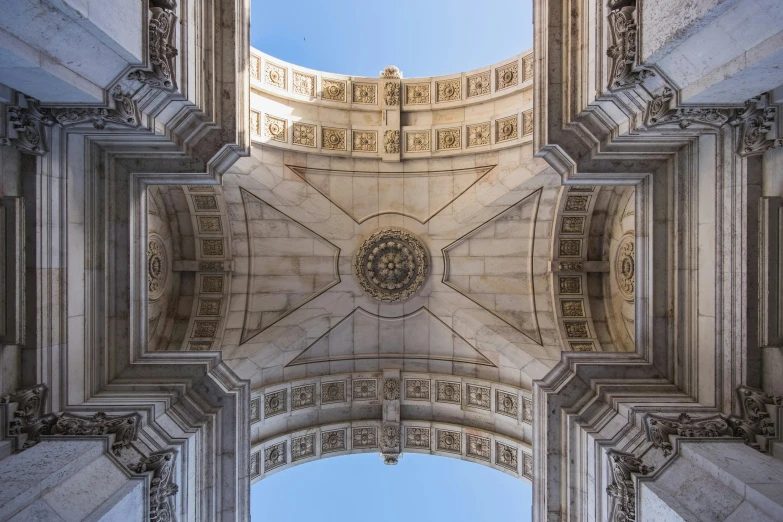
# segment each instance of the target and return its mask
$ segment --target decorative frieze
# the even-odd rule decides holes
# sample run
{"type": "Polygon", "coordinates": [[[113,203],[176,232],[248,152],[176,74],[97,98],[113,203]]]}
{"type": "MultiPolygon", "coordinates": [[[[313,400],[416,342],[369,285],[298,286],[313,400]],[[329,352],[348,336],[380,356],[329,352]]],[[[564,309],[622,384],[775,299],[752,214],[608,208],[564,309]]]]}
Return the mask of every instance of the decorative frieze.
{"type": "Polygon", "coordinates": [[[588,338],[589,334],[587,326],[587,322],[583,321],[576,322],[568,321],[564,322],[564,326],[567,338],[588,338]]]}
{"type": "Polygon", "coordinates": [[[563,298],[560,302],[561,306],[561,315],[564,317],[585,317],[584,303],[582,299],[575,300],[571,299],[567,300],[563,298]]]}
{"type": "Polygon", "coordinates": [[[218,211],[218,205],[217,200],[215,196],[199,195],[192,196],[194,205],[196,211],[218,211]]]}
{"type": "Polygon", "coordinates": [[[609,496],[610,511],[609,522],[634,522],[636,518],[636,498],[635,487],[632,474],[638,474],[645,475],[654,469],[654,467],[644,465],[641,459],[637,458],[633,455],[609,450],[607,454],[612,480],[606,491],[609,496]]]}
{"type": "Polygon", "coordinates": [[[393,378],[386,378],[384,381],[384,400],[394,401],[399,400],[400,396],[400,384],[399,379],[393,378]]]}
{"type": "Polygon", "coordinates": [[[467,77],[467,97],[472,97],[490,94],[491,81],[490,83],[490,71],[486,71],[481,73],[467,77]]]}
{"type": "Polygon", "coordinates": [[[441,381],[437,381],[437,387],[436,402],[443,402],[461,404],[461,384],[457,382],[441,381]]]}
{"type": "Polygon", "coordinates": [[[718,128],[727,123],[735,111],[730,109],[691,107],[679,108],[671,102],[675,93],[668,87],[664,87],[661,93],[654,95],[649,105],[646,126],[650,128],[657,126],[671,124],[676,124],[683,130],[696,123],[718,128]]]}
{"type": "Polygon", "coordinates": [[[461,81],[458,77],[453,79],[436,82],[437,102],[444,102],[457,101],[461,100],[461,90],[460,85],[461,81]]]}
{"type": "Polygon", "coordinates": [[[561,276],[558,278],[559,284],[559,294],[582,294],[581,276],[561,276]]]}
{"type": "Polygon", "coordinates": [[[467,144],[467,148],[490,145],[490,123],[488,122],[472,125],[467,125],[467,133],[468,137],[467,144]]]}
{"type": "Polygon", "coordinates": [[[224,256],[224,244],[223,239],[201,239],[201,245],[202,255],[206,257],[220,257],[224,256]]]}
{"type": "Polygon", "coordinates": [[[201,293],[223,293],[223,285],[225,278],[222,276],[202,276],[201,293]]]}
{"type": "Polygon", "coordinates": [[[316,147],[316,138],[317,126],[312,124],[298,123],[294,123],[292,129],[292,138],[293,144],[309,147],[316,147]]]}
{"type": "Polygon", "coordinates": [[[214,233],[220,234],[224,231],[222,229],[221,216],[198,216],[197,218],[199,233],[205,234],[214,233]]]}
{"type": "Polygon", "coordinates": [[[461,435],[459,432],[446,430],[437,430],[438,435],[437,446],[438,450],[447,452],[461,454],[461,435]]]}
{"type": "Polygon", "coordinates": [[[664,456],[669,456],[674,448],[669,440],[670,435],[685,437],[717,437],[730,436],[731,432],[729,425],[720,415],[715,415],[697,418],[693,418],[687,413],[682,413],[676,418],[671,418],[663,415],[651,414],[645,415],[644,421],[647,440],[652,442],[653,447],[662,449],[664,456]]]}
{"type": "Polygon", "coordinates": [[[562,272],[579,272],[583,271],[583,263],[580,261],[562,261],[558,263],[558,270],[562,272]]]}
{"type": "Polygon", "coordinates": [[[406,427],[406,433],[405,446],[411,448],[430,448],[430,428],[410,427],[406,427]]]}
{"type": "Polygon", "coordinates": [[[560,232],[562,234],[578,234],[580,235],[584,233],[584,229],[586,222],[586,216],[565,216],[562,218],[560,232]]]}
{"type": "Polygon", "coordinates": [[[565,257],[581,257],[581,251],[582,239],[560,239],[558,243],[559,243],[559,255],[565,257]]]}
{"type": "Polygon", "coordinates": [[[578,351],[585,352],[590,351],[595,351],[595,347],[593,342],[569,342],[570,347],[572,351],[578,351]]]}
{"type": "Polygon", "coordinates": [[[564,211],[569,212],[587,212],[590,200],[590,196],[582,195],[567,195],[564,211]]]}

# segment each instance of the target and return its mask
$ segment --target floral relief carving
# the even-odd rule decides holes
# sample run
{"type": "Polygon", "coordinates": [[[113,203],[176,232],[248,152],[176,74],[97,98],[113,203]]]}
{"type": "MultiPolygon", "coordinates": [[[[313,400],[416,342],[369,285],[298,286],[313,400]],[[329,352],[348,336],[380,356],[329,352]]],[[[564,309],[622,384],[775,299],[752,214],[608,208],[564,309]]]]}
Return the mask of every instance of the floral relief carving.
{"type": "Polygon", "coordinates": [[[522,420],[531,424],[533,420],[533,407],[532,400],[523,396],[522,402],[523,406],[522,416],[522,420]]]}
{"type": "Polygon", "coordinates": [[[386,82],[384,86],[384,93],[385,101],[386,105],[393,106],[398,106],[400,103],[400,84],[397,82],[386,82]]]}
{"type": "Polygon", "coordinates": [[[393,302],[405,300],[420,290],[427,275],[429,262],[427,253],[422,243],[412,234],[401,229],[385,229],[372,234],[360,247],[356,256],[354,269],[361,287],[373,298],[387,302],[393,302]]]}
{"type": "Polygon", "coordinates": [[[560,276],[559,279],[559,290],[560,294],[582,294],[581,285],[581,277],[577,276],[560,276]]]}
{"type": "Polygon", "coordinates": [[[438,430],[438,436],[437,449],[443,451],[454,453],[461,453],[461,435],[459,432],[444,430],[438,430]]]}
{"type": "Polygon", "coordinates": [[[359,428],[353,428],[352,432],[353,448],[374,448],[378,446],[377,437],[377,429],[374,427],[363,427],[359,428]]]}
{"type": "Polygon", "coordinates": [[[267,418],[287,412],[286,399],[286,390],[277,390],[279,391],[265,393],[264,398],[264,417],[267,418]]]}
{"type": "Polygon", "coordinates": [[[315,98],[316,92],[316,77],[312,75],[303,73],[298,71],[293,71],[293,79],[292,86],[293,93],[315,98]]]}
{"type": "Polygon", "coordinates": [[[490,388],[467,384],[467,401],[468,405],[484,409],[490,409],[490,403],[491,399],[490,388]]]}
{"type": "Polygon", "coordinates": [[[442,150],[461,149],[461,129],[457,128],[452,128],[450,129],[440,129],[436,130],[437,140],[437,150],[442,150]]]}
{"type": "Polygon", "coordinates": [[[629,234],[622,239],[618,248],[615,265],[615,272],[617,284],[621,294],[628,301],[633,301],[635,288],[635,267],[634,244],[634,234],[629,234]]]}
{"type": "Polygon", "coordinates": [[[405,398],[411,400],[430,400],[430,381],[426,379],[423,380],[419,379],[405,379],[405,398]]]}
{"type": "Polygon", "coordinates": [[[284,441],[270,446],[264,449],[264,472],[267,472],[271,470],[284,465],[287,463],[286,446],[286,442],[284,441]]]}
{"type": "Polygon", "coordinates": [[[467,455],[481,460],[490,461],[491,447],[491,443],[490,439],[473,435],[467,434],[467,455]]]}
{"type": "Polygon", "coordinates": [[[568,272],[579,272],[583,271],[583,263],[580,261],[561,261],[558,265],[559,271],[568,272]]]}
{"type": "Polygon", "coordinates": [[[284,119],[265,114],[264,127],[266,137],[276,141],[285,142],[287,141],[287,121],[284,119]]]}
{"type": "Polygon", "coordinates": [[[292,139],[294,144],[310,147],[316,147],[316,125],[300,123],[293,123],[292,139]]]}
{"type": "Polygon", "coordinates": [[[260,412],[260,405],[261,399],[258,397],[256,397],[251,400],[250,405],[250,419],[251,423],[259,422],[261,417],[260,412]]]}
{"type": "Polygon", "coordinates": [[[195,321],[195,324],[192,337],[197,338],[208,338],[216,336],[218,323],[217,321],[195,321]]]}
{"type": "Polygon", "coordinates": [[[149,518],[151,522],[167,522],[176,520],[173,497],[179,490],[178,485],[173,482],[173,475],[176,451],[172,450],[167,450],[151,454],[146,457],[142,457],[133,470],[137,473],[151,472],[152,476],[149,493],[149,518]]]}
{"type": "Polygon", "coordinates": [[[651,74],[649,70],[638,68],[637,43],[637,27],[636,0],[608,0],[609,12],[608,16],[609,32],[611,42],[608,47],[606,53],[611,60],[609,90],[617,89],[637,85],[651,74]]]}
{"type": "Polygon", "coordinates": [[[460,404],[461,402],[461,384],[457,382],[441,381],[437,381],[437,391],[436,400],[439,402],[444,402],[460,404]]]}
{"type": "Polygon", "coordinates": [[[163,294],[168,272],[168,258],[166,252],[165,246],[162,239],[158,234],[153,233],[149,235],[148,242],[147,256],[148,264],[148,298],[153,301],[159,299],[163,294]]]}
{"type": "Polygon", "coordinates": [[[405,447],[422,448],[430,448],[430,428],[406,427],[406,440],[405,447]]]}
{"type": "Polygon", "coordinates": [[[220,257],[224,255],[223,240],[221,239],[201,239],[202,250],[202,254],[206,257],[220,257]]]}
{"type": "Polygon", "coordinates": [[[590,198],[590,196],[582,195],[569,195],[566,200],[564,210],[568,212],[587,212],[590,198]]]}
{"type": "Polygon", "coordinates": [[[676,418],[670,418],[662,415],[648,414],[644,417],[647,439],[653,443],[653,447],[661,448],[665,456],[669,456],[674,451],[669,439],[670,435],[685,437],[715,437],[730,436],[730,428],[727,422],[719,415],[715,415],[694,419],[687,413],[682,413],[676,418]]]}
{"type": "Polygon", "coordinates": [[[496,69],[496,90],[502,90],[517,85],[519,81],[519,76],[518,72],[519,66],[516,61],[496,69]]]}
{"type": "Polygon", "coordinates": [[[322,98],[327,100],[343,102],[346,102],[346,90],[347,92],[346,82],[341,80],[335,80],[324,78],[322,80],[322,98]]]}
{"type": "Polygon", "coordinates": [[[218,210],[217,200],[216,200],[215,196],[203,196],[197,195],[193,196],[193,200],[196,211],[209,211],[218,210]]]}
{"type": "Polygon", "coordinates": [[[518,400],[517,395],[498,390],[496,392],[496,411],[501,414],[515,418],[518,416],[518,400]]]}
{"type": "Polygon", "coordinates": [[[199,302],[197,313],[198,316],[220,316],[220,310],[221,300],[210,299],[206,300],[201,299],[199,302]]]}
{"type": "Polygon", "coordinates": [[[325,431],[321,433],[321,453],[327,453],[346,450],[346,429],[335,430],[325,431]]]}
{"type": "Polygon", "coordinates": [[[200,233],[222,233],[222,229],[221,218],[218,216],[198,216],[198,225],[200,233]]]}
{"type": "Polygon", "coordinates": [[[528,478],[532,479],[533,471],[532,460],[532,456],[527,454],[523,453],[523,475],[528,478]]]}
{"type": "Polygon", "coordinates": [[[151,72],[138,70],[129,73],[128,78],[153,87],[171,90],[177,90],[175,73],[176,69],[175,57],[179,54],[175,45],[177,18],[173,11],[177,5],[173,2],[167,2],[159,0],[151,0],[149,4],[150,16],[148,24],[148,42],[149,62],[152,68],[151,72]]]}
{"type": "Polygon", "coordinates": [[[561,299],[561,311],[563,317],[584,317],[585,315],[583,302],[581,299],[575,300],[571,300],[561,299]]]}
{"type": "Polygon", "coordinates": [[[291,452],[292,462],[315,456],[315,433],[311,433],[300,437],[293,437],[291,443],[291,452]]]}
{"type": "Polygon", "coordinates": [[[199,264],[199,270],[204,271],[224,271],[224,263],[221,261],[200,261],[199,264]]]}
{"type": "Polygon", "coordinates": [[[649,105],[646,124],[649,127],[671,124],[677,124],[681,129],[685,129],[695,123],[716,127],[719,127],[728,122],[734,111],[729,109],[690,107],[680,108],[671,104],[675,93],[668,87],[664,87],[661,93],[654,95],[649,105]]]}
{"type": "Polygon", "coordinates": [[[405,103],[409,105],[424,105],[430,103],[430,83],[419,83],[417,84],[405,84],[405,103]]]}
{"type": "Polygon", "coordinates": [[[264,66],[264,83],[282,90],[286,90],[287,86],[286,69],[283,67],[267,61],[264,66]]]}
{"type": "Polygon", "coordinates": [[[357,379],[352,381],[353,389],[353,400],[373,400],[377,399],[377,381],[374,379],[357,379]]]}
{"type": "Polygon", "coordinates": [[[636,500],[635,487],[632,474],[646,475],[655,468],[643,464],[642,460],[630,454],[610,450],[607,454],[611,472],[612,482],[606,489],[610,499],[610,522],[634,522],[636,518],[636,500]]]}
{"type": "Polygon", "coordinates": [[[400,444],[400,435],[399,426],[395,424],[385,424],[382,429],[382,433],[381,444],[384,449],[388,448],[390,449],[399,448],[400,444]]]}
{"type": "Polygon", "coordinates": [[[581,239],[559,239],[559,256],[577,257],[581,256],[581,239]]]}
{"type": "Polygon", "coordinates": [[[394,66],[387,66],[384,70],[380,72],[380,78],[387,79],[400,79],[403,77],[402,73],[398,67],[394,66]]]}
{"type": "Polygon", "coordinates": [[[596,351],[592,342],[569,342],[572,351],[596,351]]]}
{"type": "Polygon", "coordinates": [[[346,141],[346,135],[347,131],[344,129],[339,129],[323,127],[322,130],[322,146],[324,149],[335,150],[347,150],[346,141]]]}
{"type": "Polygon", "coordinates": [[[769,395],[762,390],[741,385],[737,390],[741,414],[740,416],[731,416],[727,419],[732,429],[734,437],[741,437],[747,445],[761,452],[769,452],[769,441],[776,436],[776,429],[775,422],[767,410],[768,405],[783,406],[783,397],[769,395]]]}
{"type": "Polygon", "coordinates": [[[250,115],[250,129],[252,134],[256,135],[260,135],[260,113],[251,110],[250,115]]]}
{"type": "Polygon", "coordinates": [[[292,409],[294,410],[309,407],[315,405],[315,384],[293,387],[291,391],[291,395],[292,409]]]}
{"type": "Polygon", "coordinates": [[[490,126],[489,122],[467,126],[468,140],[467,147],[472,147],[488,145],[490,144],[490,126]]]}
{"type": "Polygon", "coordinates": [[[490,71],[486,71],[481,73],[467,77],[467,96],[470,97],[485,95],[490,93],[490,71]]]}
{"type": "Polygon", "coordinates": [[[202,286],[201,291],[205,293],[223,293],[223,288],[224,276],[204,276],[202,279],[202,286]]]}
{"type": "Polygon", "coordinates": [[[377,131],[353,131],[353,150],[360,152],[377,152],[377,131]]]}
{"type": "Polygon", "coordinates": [[[399,379],[393,378],[386,378],[384,381],[384,400],[394,401],[399,400],[400,396],[400,386],[399,379]]]}
{"type": "Polygon", "coordinates": [[[495,460],[496,464],[516,472],[518,469],[518,448],[496,441],[496,456],[495,460]]]}
{"type": "Polygon", "coordinates": [[[259,57],[251,55],[250,60],[250,70],[251,78],[258,80],[260,80],[260,61],[259,57]]]}
{"type": "Polygon", "coordinates": [[[586,221],[586,216],[564,216],[562,219],[560,232],[563,234],[581,234],[584,232],[584,228],[586,221]]]}
{"type": "Polygon", "coordinates": [[[740,128],[740,137],[738,147],[738,154],[745,156],[764,153],[769,149],[783,146],[783,140],[776,130],[775,120],[777,108],[769,104],[768,95],[765,94],[747,101],[745,110],[737,110],[728,123],[740,128]]]}
{"type": "Polygon", "coordinates": [[[400,130],[387,130],[384,134],[384,149],[386,153],[391,154],[398,154],[400,151],[400,130]]]}
{"type": "Polygon", "coordinates": [[[533,61],[534,57],[531,53],[523,58],[523,72],[524,76],[523,81],[526,82],[533,79],[533,61]]]}
{"type": "Polygon", "coordinates": [[[566,337],[571,338],[588,338],[589,336],[586,322],[565,322],[564,325],[566,333],[566,337]]]}
{"type": "Polygon", "coordinates": [[[424,131],[422,132],[406,132],[406,152],[426,152],[430,151],[430,131],[424,131]]]}
{"type": "Polygon", "coordinates": [[[361,83],[353,83],[353,102],[363,104],[377,104],[377,84],[361,83]]]}
{"type": "Polygon", "coordinates": [[[346,385],[345,381],[333,381],[331,382],[322,383],[321,399],[322,403],[337,402],[346,402],[346,385]]]}
{"type": "Polygon", "coordinates": [[[533,113],[532,109],[526,111],[522,113],[523,125],[523,136],[531,135],[533,132],[533,113]]]}
{"type": "Polygon", "coordinates": [[[436,82],[436,87],[437,95],[436,102],[442,102],[457,101],[461,100],[461,88],[460,86],[461,82],[459,78],[449,80],[436,82]]]}
{"type": "Polygon", "coordinates": [[[518,116],[514,116],[496,120],[496,142],[502,142],[512,140],[518,138],[518,116]]]}

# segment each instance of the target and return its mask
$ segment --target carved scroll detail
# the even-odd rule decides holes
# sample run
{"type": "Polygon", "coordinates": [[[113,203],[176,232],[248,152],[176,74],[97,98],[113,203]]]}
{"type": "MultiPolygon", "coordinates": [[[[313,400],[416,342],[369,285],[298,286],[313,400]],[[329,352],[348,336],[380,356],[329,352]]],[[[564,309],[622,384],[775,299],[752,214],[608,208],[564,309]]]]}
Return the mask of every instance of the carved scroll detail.
{"type": "Polygon", "coordinates": [[[643,464],[642,460],[631,454],[611,450],[607,452],[613,482],[608,486],[606,491],[610,498],[610,510],[609,522],[634,522],[636,518],[636,500],[635,487],[632,474],[646,475],[655,468],[643,464]]]}

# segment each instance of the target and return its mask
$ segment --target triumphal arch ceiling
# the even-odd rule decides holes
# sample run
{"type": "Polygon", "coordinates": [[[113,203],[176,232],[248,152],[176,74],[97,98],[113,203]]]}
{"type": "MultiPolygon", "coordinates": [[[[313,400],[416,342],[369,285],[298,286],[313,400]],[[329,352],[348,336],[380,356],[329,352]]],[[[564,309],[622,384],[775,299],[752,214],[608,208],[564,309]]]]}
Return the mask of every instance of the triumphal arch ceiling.
{"type": "MultiPolygon", "coordinates": [[[[251,483],[298,464],[329,456],[372,451],[393,465],[407,452],[440,454],[487,465],[533,484],[535,520],[622,520],[698,512],[723,520],[736,508],[769,521],[781,514],[777,434],[781,388],[774,376],[780,332],[778,274],[781,148],[780,30],[762,2],[705,3],[681,13],[667,2],[535,2],[535,47],[477,70],[433,78],[407,78],[394,66],[369,79],[310,70],[248,47],[248,7],[242,2],[149,0],[140,13],[129,7],[117,38],[97,11],[58,8],[39,15],[34,24],[59,24],[72,46],[24,33],[24,11],[0,28],[16,61],[0,61],[3,129],[3,322],[5,418],[17,418],[3,433],[1,466],[37,469],[48,454],[65,454],[78,444],[116,474],[113,505],[80,503],[82,517],[127,505],[151,520],[245,520],[251,483]],[[18,68],[32,48],[53,58],[53,64],[18,68]],[[739,488],[717,479],[717,470],[741,475],[739,488]],[[676,485],[685,482],[708,484],[698,496],[676,485]],[[755,30],[731,31],[739,17],[755,30]],[[727,457],[745,463],[741,471],[724,465],[727,457]],[[100,67],[90,67],[86,49],[98,57],[100,67]],[[719,42],[705,58],[703,41],[719,42]],[[757,481],[748,469],[767,469],[757,481]]],[[[34,509],[66,509],[33,488],[11,481],[14,500],[0,505],[3,519],[34,509]]],[[[50,486],[74,497],[65,480],[50,486]]]]}

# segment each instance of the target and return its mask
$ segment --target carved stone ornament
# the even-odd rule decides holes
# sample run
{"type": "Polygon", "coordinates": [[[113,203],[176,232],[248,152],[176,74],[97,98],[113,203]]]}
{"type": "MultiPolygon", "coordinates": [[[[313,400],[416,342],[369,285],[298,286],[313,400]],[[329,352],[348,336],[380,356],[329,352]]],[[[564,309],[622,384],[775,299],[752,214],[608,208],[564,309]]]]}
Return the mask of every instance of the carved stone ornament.
{"type": "Polygon", "coordinates": [[[380,455],[384,460],[384,464],[389,465],[396,465],[400,456],[400,426],[397,424],[385,424],[381,429],[381,446],[382,450],[380,455]]]}
{"type": "Polygon", "coordinates": [[[384,149],[386,153],[391,154],[398,154],[400,151],[400,130],[387,130],[384,134],[384,149]]]}
{"type": "Polygon", "coordinates": [[[653,443],[653,447],[663,449],[664,456],[668,456],[672,453],[673,447],[669,440],[670,435],[685,437],[717,437],[730,436],[730,428],[727,422],[719,415],[715,415],[694,419],[687,413],[681,413],[677,419],[655,414],[647,414],[644,418],[645,428],[647,439],[653,443]]]}
{"type": "Polygon", "coordinates": [[[90,417],[66,413],[62,414],[51,429],[51,435],[99,435],[116,434],[112,449],[117,456],[121,448],[129,448],[132,441],[136,440],[141,426],[141,416],[135,413],[117,416],[107,416],[104,412],[99,412],[90,417]]]}
{"type": "Polygon", "coordinates": [[[628,301],[633,301],[634,297],[635,281],[635,267],[634,244],[634,237],[632,233],[623,237],[618,248],[615,266],[615,275],[619,290],[623,297],[628,301]]]}
{"type": "Polygon", "coordinates": [[[384,86],[384,93],[385,101],[386,105],[393,106],[398,106],[400,103],[400,84],[397,82],[386,82],[384,86]]]}
{"type": "Polygon", "coordinates": [[[167,277],[168,269],[166,250],[162,238],[157,234],[153,233],[149,235],[148,242],[147,256],[148,266],[148,298],[153,301],[159,299],[163,294],[167,277]]]}
{"type": "Polygon", "coordinates": [[[730,416],[727,420],[732,429],[733,436],[742,438],[744,443],[757,450],[763,452],[769,452],[769,440],[776,436],[776,425],[767,408],[771,406],[783,406],[783,397],[767,395],[763,390],[741,386],[737,389],[741,416],[730,416]]]}
{"type": "Polygon", "coordinates": [[[384,70],[380,72],[380,78],[387,79],[402,79],[403,75],[399,68],[395,66],[387,66],[384,70]]]}
{"type": "Polygon", "coordinates": [[[637,27],[636,0],[608,0],[609,13],[608,17],[609,31],[611,42],[606,52],[607,56],[611,59],[610,78],[608,88],[610,90],[627,87],[632,87],[651,75],[650,70],[637,68],[638,63],[637,48],[637,27]]]}
{"type": "Polygon", "coordinates": [[[669,87],[665,87],[661,93],[653,96],[649,106],[646,127],[652,127],[670,124],[676,124],[683,130],[695,123],[718,128],[729,121],[734,111],[730,109],[691,107],[680,108],[672,105],[673,91],[669,87]]]}
{"type": "Polygon", "coordinates": [[[354,267],[359,282],[364,291],[377,300],[388,302],[402,301],[414,295],[422,287],[428,271],[428,255],[424,246],[413,234],[401,229],[390,228],[376,232],[366,239],[359,249],[355,258],[354,267]]]}
{"type": "Polygon", "coordinates": [[[132,72],[128,76],[128,80],[134,80],[152,87],[173,90],[177,89],[175,74],[176,66],[175,61],[178,51],[175,45],[177,18],[173,11],[176,7],[176,3],[172,0],[150,0],[149,39],[149,61],[152,68],[151,72],[141,70],[132,72]]]}
{"type": "Polygon", "coordinates": [[[39,442],[40,436],[49,434],[51,426],[56,419],[53,415],[44,416],[43,411],[48,390],[42,383],[34,386],[23,388],[10,395],[0,398],[0,403],[16,403],[17,407],[13,414],[13,418],[8,423],[8,435],[13,436],[27,435],[27,439],[24,445],[25,449],[39,442]]]}
{"type": "Polygon", "coordinates": [[[632,473],[644,475],[654,470],[654,467],[644,465],[640,459],[631,454],[623,453],[611,450],[607,453],[612,477],[612,481],[606,490],[610,498],[610,522],[635,522],[636,518],[635,489],[632,473]]]}
{"type": "Polygon", "coordinates": [[[399,400],[400,394],[400,384],[398,379],[394,378],[387,378],[384,382],[384,400],[399,400]]]}
{"type": "Polygon", "coordinates": [[[138,473],[152,472],[152,476],[149,497],[149,514],[151,522],[172,522],[176,520],[174,506],[172,497],[178,492],[178,486],[172,481],[172,477],[176,454],[175,450],[166,450],[142,458],[134,470],[138,473]]]}
{"type": "Polygon", "coordinates": [[[740,134],[738,142],[738,154],[745,156],[764,153],[771,148],[783,146],[783,140],[776,134],[775,129],[776,107],[767,105],[767,94],[748,100],[744,110],[737,110],[735,118],[731,119],[729,123],[740,128],[740,134]]]}

